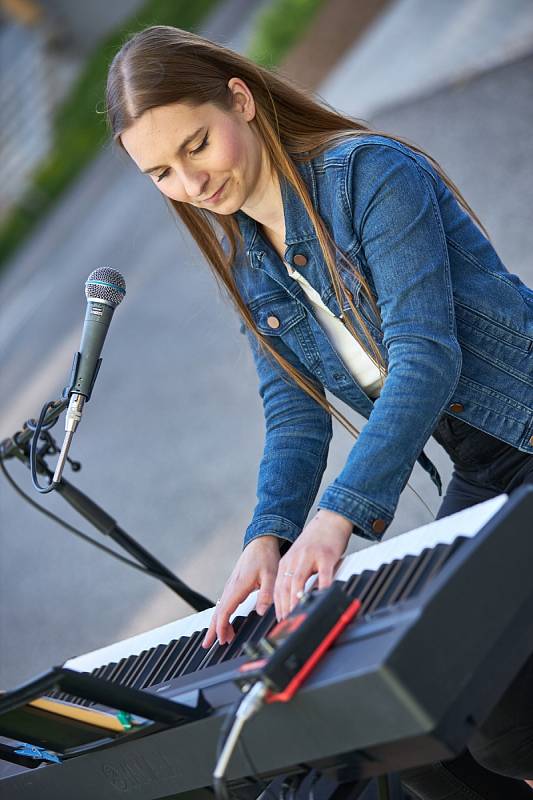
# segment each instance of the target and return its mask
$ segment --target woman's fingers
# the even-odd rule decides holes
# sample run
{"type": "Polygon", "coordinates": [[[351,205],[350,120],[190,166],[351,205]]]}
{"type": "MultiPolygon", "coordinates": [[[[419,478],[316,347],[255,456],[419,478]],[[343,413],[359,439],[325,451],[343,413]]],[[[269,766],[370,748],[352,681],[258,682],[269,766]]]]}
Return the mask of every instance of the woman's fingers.
{"type": "Polygon", "coordinates": [[[318,590],[324,589],[331,585],[333,578],[337,562],[333,556],[328,561],[323,562],[318,572],[318,590]]]}
{"type": "Polygon", "coordinates": [[[266,573],[262,576],[261,583],[256,602],[256,611],[261,616],[266,612],[273,602],[273,596],[276,574],[277,573],[273,570],[266,573]]]}
{"type": "Polygon", "coordinates": [[[274,583],[280,558],[279,551],[279,539],[272,535],[265,535],[257,538],[248,545],[241,555],[234,570],[214,611],[206,634],[202,643],[203,648],[211,647],[217,637],[220,644],[230,642],[234,636],[234,631],[229,621],[231,616],[237,608],[255,589],[259,589],[256,605],[256,609],[259,614],[263,614],[272,603],[274,583]]]}
{"type": "Polygon", "coordinates": [[[297,604],[301,598],[304,592],[307,579],[303,574],[296,573],[291,582],[289,604],[289,613],[297,604]]]}
{"type": "Polygon", "coordinates": [[[228,593],[225,591],[217,608],[216,633],[218,640],[221,645],[231,642],[234,637],[234,632],[229,620],[231,616],[243,600],[247,598],[250,593],[255,587],[246,582],[239,585],[232,584],[228,593]]]}
{"type": "Polygon", "coordinates": [[[275,584],[274,595],[274,599],[277,619],[280,620],[285,618],[292,608],[291,603],[292,589],[293,583],[298,586],[304,585],[306,580],[312,572],[311,565],[297,567],[295,563],[287,562],[283,564],[283,559],[281,560],[275,584]]]}
{"type": "Polygon", "coordinates": [[[216,626],[217,618],[218,604],[214,609],[208,629],[203,641],[201,646],[207,649],[212,645],[215,640],[216,636],[216,626]]]}
{"type": "Polygon", "coordinates": [[[307,580],[314,574],[318,574],[318,589],[325,589],[332,583],[337,560],[333,553],[326,552],[314,562],[307,559],[303,559],[296,563],[284,564],[281,560],[274,591],[274,598],[277,619],[282,619],[288,616],[300,599],[304,591],[307,580]]]}

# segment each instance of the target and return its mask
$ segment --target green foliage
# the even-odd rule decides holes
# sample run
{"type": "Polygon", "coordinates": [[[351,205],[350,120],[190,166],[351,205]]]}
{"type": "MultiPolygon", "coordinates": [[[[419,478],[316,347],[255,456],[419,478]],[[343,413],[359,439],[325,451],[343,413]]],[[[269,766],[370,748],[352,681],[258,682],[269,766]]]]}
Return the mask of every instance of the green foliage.
{"type": "Polygon", "coordinates": [[[107,134],[103,110],[105,85],[108,67],[114,55],[126,39],[135,32],[155,24],[171,25],[192,31],[197,30],[203,19],[218,4],[217,0],[149,0],[144,7],[95,49],[65,101],[58,109],[53,122],[54,147],[35,173],[32,186],[20,203],[9,213],[0,226],[0,263],[4,262],[75,178],[106,142],[107,134]]]}
{"type": "Polygon", "coordinates": [[[248,55],[258,63],[266,67],[277,66],[306,30],[320,6],[325,0],[273,0],[272,4],[261,15],[258,24],[248,55]]]}

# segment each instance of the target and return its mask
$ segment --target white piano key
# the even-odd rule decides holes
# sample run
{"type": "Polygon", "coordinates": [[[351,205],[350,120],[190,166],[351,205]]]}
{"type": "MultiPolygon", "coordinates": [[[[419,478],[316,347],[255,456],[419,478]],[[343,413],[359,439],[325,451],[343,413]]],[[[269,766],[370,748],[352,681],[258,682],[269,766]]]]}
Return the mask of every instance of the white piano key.
{"type": "Polygon", "coordinates": [[[370,548],[351,554],[344,559],[336,574],[336,579],[345,580],[352,575],[368,569],[377,570],[382,564],[411,555],[417,555],[428,547],[433,547],[440,543],[449,544],[458,536],[474,537],[481,529],[500,509],[509,498],[505,493],[474,506],[395,537],[370,548]]]}
{"type": "MultiPolygon", "coordinates": [[[[383,564],[408,555],[417,555],[424,549],[442,543],[450,543],[459,535],[472,537],[497,513],[507,500],[507,495],[503,494],[482,503],[355,553],[344,558],[336,574],[336,579],[344,580],[367,569],[376,570],[383,564]]],[[[101,665],[116,662],[125,656],[136,655],[147,649],[193,633],[208,626],[214,609],[207,609],[143,633],[73,658],[64,663],[66,667],[80,671],[90,671],[101,665]]],[[[231,618],[248,615],[255,607],[257,593],[255,590],[238,608],[231,618]]],[[[308,581],[307,588],[314,581],[314,577],[308,581]]]]}

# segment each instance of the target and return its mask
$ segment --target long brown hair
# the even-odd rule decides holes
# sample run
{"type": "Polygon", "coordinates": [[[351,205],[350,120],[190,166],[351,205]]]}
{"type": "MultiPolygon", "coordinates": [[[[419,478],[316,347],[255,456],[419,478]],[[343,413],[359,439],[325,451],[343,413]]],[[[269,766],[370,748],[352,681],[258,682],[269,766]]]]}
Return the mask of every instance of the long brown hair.
{"type": "MultiPolygon", "coordinates": [[[[377,317],[379,313],[375,299],[365,280],[334,243],[312,202],[295,163],[310,160],[334,142],[348,136],[386,135],[426,157],[466,211],[486,234],[478,218],[437,162],[420,148],[404,139],[369,127],[328,107],[278,73],[262,68],[246,57],[190,32],[167,26],[154,26],[134,35],[113,58],[108,75],[106,105],[109,125],[114,139],[121,145],[121,134],[149,109],[177,102],[187,102],[194,105],[210,102],[225,110],[230,109],[231,95],[227,83],[233,77],[239,77],[247,84],[255,99],[256,113],[253,121],[274,170],[288,181],[298,194],[314,226],[340,309],[346,300],[372,348],[370,353],[347,316],[344,320],[347,327],[379,367],[382,377],[386,374],[386,366],[375,342],[339,275],[335,260],[336,252],[354,272],[377,317]]],[[[327,400],[319,384],[309,380],[284,359],[256,328],[251,313],[238,292],[232,267],[242,239],[236,219],[231,215],[222,215],[184,203],[168,201],[187,227],[245,323],[258,339],[261,345],[292,379],[355,437],[359,432],[347,418],[327,400]],[[220,229],[229,241],[229,255],[221,246],[220,229]]]]}

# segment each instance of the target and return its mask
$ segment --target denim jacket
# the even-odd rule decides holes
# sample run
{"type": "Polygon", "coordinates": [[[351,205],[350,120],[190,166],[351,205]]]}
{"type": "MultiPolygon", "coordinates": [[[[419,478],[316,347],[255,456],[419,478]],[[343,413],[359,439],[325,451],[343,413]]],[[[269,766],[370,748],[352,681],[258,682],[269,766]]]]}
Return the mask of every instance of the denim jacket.
{"type": "MultiPolygon", "coordinates": [[[[389,369],[379,398],[372,402],[348,371],[315,318],[310,302],[253,220],[241,211],[236,214],[245,245],[233,268],[237,287],[259,330],[293,366],[368,419],[341,472],[320,497],[319,507],[337,512],[354,522],[354,533],[378,541],[392,520],[400,495],[418,458],[440,491],[440,475],[422,450],[444,412],[529,453],[533,453],[533,291],[506,270],[494,249],[427,160],[389,137],[367,135],[343,139],[309,162],[297,165],[313,202],[337,245],[368,282],[376,299],[382,320],[377,320],[356,276],[338,258],[337,267],[389,369]]],[[[286,375],[248,333],[258,375],[266,425],[265,446],[259,469],[256,509],[245,535],[245,546],[255,537],[270,533],[291,542],[300,534],[315,499],[326,464],[332,429],[330,416],[286,375]]],[[[303,274],[335,316],[347,315],[364,341],[364,333],[347,304],[339,308],[311,220],[290,184],[281,182],[286,230],[285,260],[303,274]]]]}

